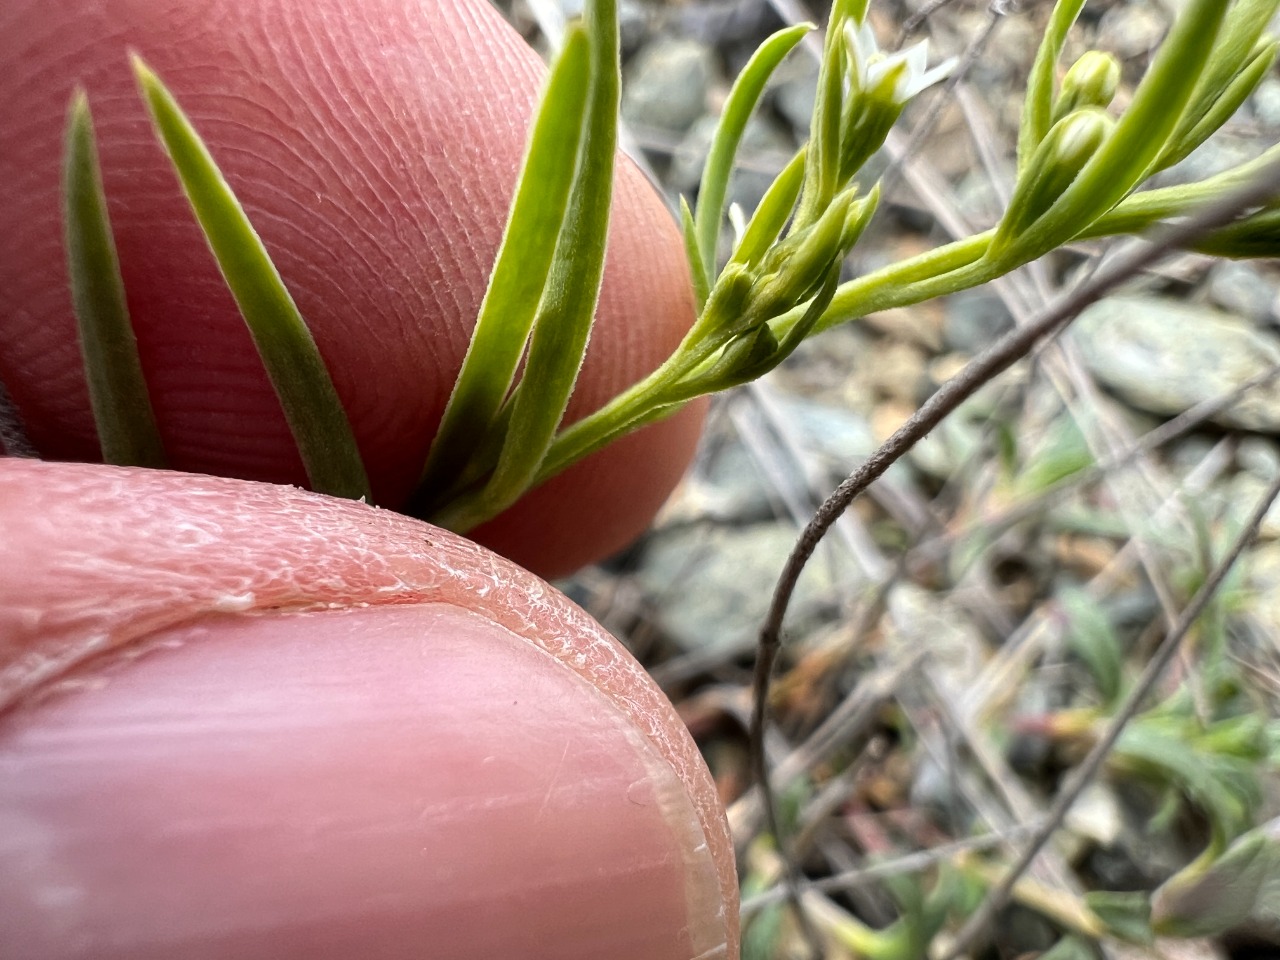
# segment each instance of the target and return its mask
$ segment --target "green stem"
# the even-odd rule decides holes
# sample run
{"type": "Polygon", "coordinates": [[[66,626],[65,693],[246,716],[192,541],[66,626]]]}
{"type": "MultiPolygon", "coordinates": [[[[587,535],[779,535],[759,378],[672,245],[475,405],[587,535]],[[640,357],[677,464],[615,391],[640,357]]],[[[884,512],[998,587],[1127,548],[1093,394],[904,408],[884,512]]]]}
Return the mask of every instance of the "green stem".
{"type": "MultiPolygon", "coordinates": [[[[915,304],[932,297],[953,293],[996,277],[1001,273],[979,264],[994,234],[994,229],[953,242],[883,268],[842,285],[837,291],[833,301],[815,327],[817,333],[842,323],[862,318],[870,313],[915,304]]],[[[784,334],[790,325],[785,320],[778,325],[784,334]]],[[[792,310],[797,321],[802,311],[792,310]]]]}
{"type": "MultiPolygon", "coordinates": [[[[842,286],[816,327],[822,329],[878,311],[907,305],[975,286],[994,278],[991,265],[979,262],[992,234],[990,230],[893,265],[842,286]]],[[[541,483],[630,430],[635,423],[648,422],[656,409],[671,414],[688,398],[672,398],[681,380],[718,351],[720,344],[703,340],[701,344],[681,349],[657,371],[624,392],[601,409],[563,430],[553,443],[535,482],[541,483]]],[[[775,331],[782,338],[802,316],[805,308],[799,307],[794,318],[785,317],[778,321],[775,331]]]]}

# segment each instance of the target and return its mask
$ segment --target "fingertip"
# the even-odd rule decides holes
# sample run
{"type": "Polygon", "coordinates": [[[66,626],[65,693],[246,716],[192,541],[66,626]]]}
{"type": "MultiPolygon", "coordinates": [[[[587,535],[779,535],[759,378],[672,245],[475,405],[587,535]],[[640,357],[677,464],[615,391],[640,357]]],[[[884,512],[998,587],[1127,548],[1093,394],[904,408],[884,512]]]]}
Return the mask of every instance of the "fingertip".
{"type": "Polygon", "coordinates": [[[715,863],[683,780],[634,721],[584,678],[539,647],[472,612],[449,604],[431,603],[252,617],[215,615],[158,633],[121,656],[85,665],[0,722],[1,885],[18,894],[0,899],[0,923],[20,957],[252,958],[474,956],[668,958],[711,956],[728,941],[727,919],[715,863]]]}

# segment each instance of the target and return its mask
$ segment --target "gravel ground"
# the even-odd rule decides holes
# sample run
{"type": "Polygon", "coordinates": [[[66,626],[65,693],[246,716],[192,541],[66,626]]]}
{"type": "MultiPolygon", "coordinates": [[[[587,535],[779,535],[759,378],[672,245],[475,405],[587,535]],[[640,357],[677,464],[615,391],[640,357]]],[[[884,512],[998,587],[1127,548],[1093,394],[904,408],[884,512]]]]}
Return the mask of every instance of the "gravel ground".
{"type": "MultiPolygon", "coordinates": [[[[786,625],[786,649],[774,680],[769,750],[792,862],[810,882],[802,902],[826,956],[916,957],[938,952],[1005,868],[1113,717],[1124,695],[1280,469],[1280,386],[1264,378],[1280,364],[1280,271],[1276,262],[1223,262],[1182,254],[1086,311],[1068,335],[983,389],[860,499],[834,528],[806,573],[786,625]],[[896,953],[856,931],[929,931],[896,953]],[[1209,418],[1203,408],[1251,380],[1264,381],[1209,418]],[[892,882],[865,873],[874,863],[892,882]]],[[[1002,333],[1027,320],[1103,251],[1082,244],[992,286],[852,323],[812,339],[782,370],[717,400],[699,460],[651,533],[626,554],[565,586],[648,664],[697,735],[732,813],[746,895],[747,957],[810,956],[804,929],[776,896],[782,861],[764,831],[746,760],[753,649],[774,583],[798,531],[824,497],[937,388],[1002,333]]],[[[1218,826],[1227,840],[1261,824],[1280,824],[1280,507],[1184,643],[1177,659],[1025,877],[973,956],[1102,956],[1120,959],[1280,957],[1280,903],[1250,893],[1250,877],[1280,884],[1280,841],[1272,842],[1268,869],[1231,860],[1222,876],[1235,912],[1207,937],[1169,936],[1142,943],[1153,891],[1203,851],[1218,826]]],[[[872,20],[882,43],[927,36],[936,58],[978,52],[954,92],[924,94],[902,120],[902,140],[875,163],[898,182],[848,265],[849,276],[993,224],[1007,195],[1023,86],[1050,4],[876,0],[872,20]]],[[[669,196],[691,195],[730,79],[771,30],[822,12],[791,0],[622,1],[627,140],[669,196]]],[[[749,211],[805,135],[817,60],[803,45],[783,67],[746,139],[731,197],[749,211]]],[[[1065,60],[1091,47],[1113,51],[1125,67],[1121,103],[1168,25],[1175,0],[1090,0],[1065,60]]],[[[1255,156],[1280,138],[1280,76],[1273,71],[1237,118],[1170,175],[1198,178],[1255,156]]],[[[517,0],[506,10],[534,44],[572,2],[517,0]]],[[[1168,888],[1153,900],[1157,915],[1225,917],[1208,881],[1175,907],[1168,888]]]]}

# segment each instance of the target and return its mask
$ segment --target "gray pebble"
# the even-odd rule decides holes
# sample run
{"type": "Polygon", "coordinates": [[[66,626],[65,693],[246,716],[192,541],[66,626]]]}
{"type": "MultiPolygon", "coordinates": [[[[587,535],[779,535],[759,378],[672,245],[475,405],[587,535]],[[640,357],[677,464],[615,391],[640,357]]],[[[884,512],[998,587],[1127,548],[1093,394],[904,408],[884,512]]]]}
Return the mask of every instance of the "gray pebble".
{"type": "MultiPolygon", "coordinates": [[[[1230,315],[1212,309],[1159,298],[1117,297],[1092,305],[1075,322],[1071,332],[1089,369],[1098,379],[1140,410],[1167,415],[1179,414],[1200,401],[1226,394],[1244,381],[1280,363],[1280,339],[1230,315]]],[[[1255,388],[1236,404],[1213,419],[1222,426],[1280,433],[1280,385],[1273,383],[1255,388]]]]}

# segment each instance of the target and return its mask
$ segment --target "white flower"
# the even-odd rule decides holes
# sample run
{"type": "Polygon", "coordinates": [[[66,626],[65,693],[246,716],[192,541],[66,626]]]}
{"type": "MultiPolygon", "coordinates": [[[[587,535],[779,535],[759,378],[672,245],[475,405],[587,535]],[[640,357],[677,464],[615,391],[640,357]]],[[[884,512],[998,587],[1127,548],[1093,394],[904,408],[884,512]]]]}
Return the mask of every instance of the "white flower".
{"type": "Polygon", "coordinates": [[[923,41],[905,50],[890,54],[881,51],[869,23],[857,24],[850,18],[844,22],[844,37],[851,68],[851,77],[855,90],[867,91],[878,90],[888,79],[892,84],[891,97],[897,104],[903,104],[930,86],[948,77],[958,62],[957,58],[951,58],[928,70],[928,40],[923,41]]]}

